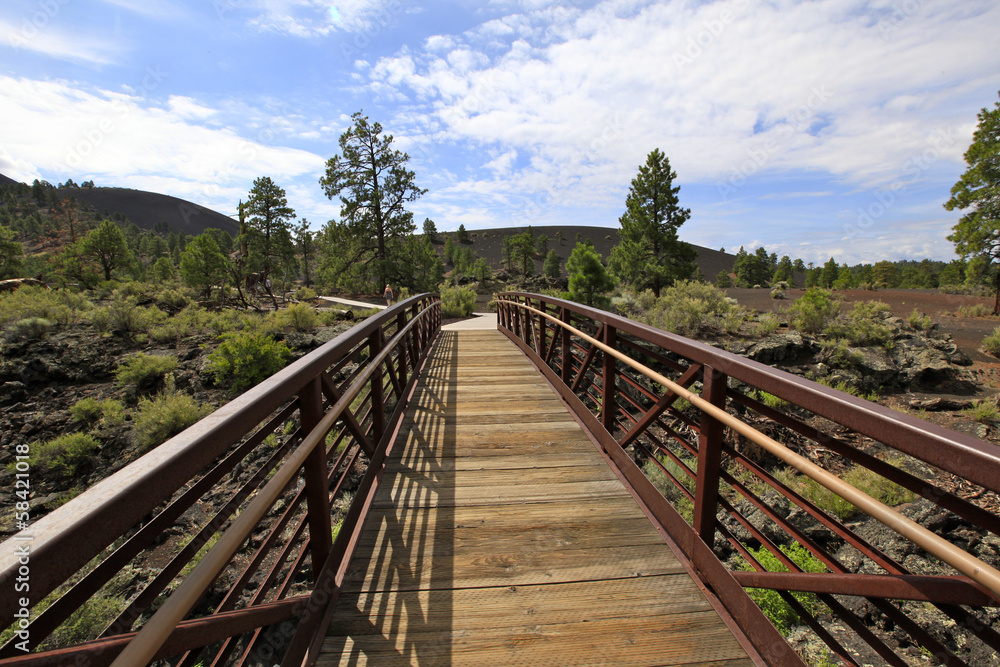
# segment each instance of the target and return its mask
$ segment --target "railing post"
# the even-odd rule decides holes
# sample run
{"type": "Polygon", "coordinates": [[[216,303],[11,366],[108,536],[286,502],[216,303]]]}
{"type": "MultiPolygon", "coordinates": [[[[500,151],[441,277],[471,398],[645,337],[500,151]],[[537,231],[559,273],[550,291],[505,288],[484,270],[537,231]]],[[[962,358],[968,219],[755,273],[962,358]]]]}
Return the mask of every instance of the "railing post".
{"type": "MultiPolygon", "coordinates": [[[[616,381],[615,368],[616,357],[605,353],[603,357],[603,370],[602,374],[603,382],[602,421],[604,427],[613,437],[615,426],[615,385],[616,381]]],[[[604,343],[614,349],[616,344],[616,329],[608,324],[605,328],[604,343]]]]}
{"type": "MultiPolygon", "coordinates": [[[[724,429],[722,423],[702,411],[700,420],[696,486],[694,504],[693,528],[699,536],[708,546],[712,547],[714,538],[719,487],[722,444],[724,429]]],[[[706,365],[703,369],[703,383],[702,398],[721,409],[725,409],[727,382],[727,376],[706,365]]]]}
{"type": "MultiPolygon", "coordinates": [[[[331,510],[329,500],[327,469],[327,460],[324,439],[308,455],[303,465],[303,473],[307,503],[313,582],[317,581],[322,567],[330,553],[332,544],[331,510]]],[[[322,417],[322,390],[320,378],[316,377],[302,388],[299,393],[299,410],[302,433],[307,434],[318,425],[322,417]]]]}
{"type": "MultiPolygon", "coordinates": [[[[385,429],[384,400],[384,387],[382,370],[379,366],[374,371],[371,377],[372,425],[372,441],[375,446],[380,442],[385,429]]],[[[380,353],[383,347],[382,329],[378,328],[369,338],[369,364],[380,353]]],[[[387,363],[391,362],[387,359],[387,363]]]]}
{"type": "MultiPolygon", "coordinates": [[[[572,355],[570,331],[564,327],[560,327],[561,331],[561,350],[562,358],[561,379],[564,385],[569,386],[572,374],[572,355]]],[[[567,308],[563,307],[560,314],[560,321],[568,325],[571,321],[571,313],[567,308]]]]}
{"type": "MultiPolygon", "coordinates": [[[[398,344],[398,356],[399,364],[398,369],[400,385],[405,387],[407,380],[407,359],[408,351],[407,347],[408,341],[407,339],[415,333],[411,332],[402,338],[398,344]]],[[[403,329],[406,324],[405,315],[405,311],[401,311],[396,320],[397,326],[397,333],[403,329]]],[[[390,364],[392,360],[387,360],[390,364]]]]}
{"type": "MultiPolygon", "coordinates": [[[[538,323],[538,335],[537,348],[539,357],[544,362],[546,358],[546,341],[547,343],[546,325],[547,319],[541,314],[537,315],[538,323]]],[[[544,313],[547,312],[547,304],[540,299],[538,309],[544,313]]]]}
{"type": "MultiPolygon", "coordinates": [[[[522,338],[521,333],[521,319],[522,309],[518,307],[513,307],[512,319],[513,331],[515,337],[522,338]]],[[[515,303],[520,304],[520,299],[515,303]]]]}

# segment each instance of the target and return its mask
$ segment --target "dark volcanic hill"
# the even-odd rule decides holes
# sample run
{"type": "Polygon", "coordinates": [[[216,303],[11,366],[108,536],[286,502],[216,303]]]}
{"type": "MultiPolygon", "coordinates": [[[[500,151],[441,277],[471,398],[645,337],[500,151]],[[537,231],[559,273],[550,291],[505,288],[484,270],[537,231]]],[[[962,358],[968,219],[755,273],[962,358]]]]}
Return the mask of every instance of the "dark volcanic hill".
{"type": "Polygon", "coordinates": [[[92,188],[62,188],[56,191],[62,197],[73,197],[91,206],[100,214],[109,216],[117,212],[142,229],[151,229],[158,223],[165,222],[170,228],[188,235],[198,235],[208,228],[218,228],[235,236],[238,232],[238,223],[225,215],[185,200],[162,194],[123,188],[96,187],[92,188]]]}
{"type": "Polygon", "coordinates": [[[14,185],[18,184],[18,182],[0,173],[0,186],[5,186],[14,185]]]}
{"type": "MultiPolygon", "coordinates": [[[[536,239],[543,234],[548,237],[548,248],[556,251],[563,263],[567,260],[578,240],[584,242],[589,239],[593,244],[595,249],[606,261],[613,247],[619,243],[619,230],[615,228],[584,226],[548,226],[531,228],[536,239]],[[562,243],[556,239],[558,231],[562,232],[562,243]]],[[[527,231],[527,226],[469,231],[470,244],[465,244],[477,255],[484,258],[495,269],[503,266],[503,238],[527,231]]],[[[697,265],[705,279],[711,281],[722,271],[731,272],[735,259],[734,255],[692,244],[698,253],[697,265]]],[[[437,249],[441,250],[446,238],[450,236],[455,243],[455,232],[438,233],[437,249]]],[[[536,258],[536,272],[540,273],[542,268],[542,258],[536,258]]]]}

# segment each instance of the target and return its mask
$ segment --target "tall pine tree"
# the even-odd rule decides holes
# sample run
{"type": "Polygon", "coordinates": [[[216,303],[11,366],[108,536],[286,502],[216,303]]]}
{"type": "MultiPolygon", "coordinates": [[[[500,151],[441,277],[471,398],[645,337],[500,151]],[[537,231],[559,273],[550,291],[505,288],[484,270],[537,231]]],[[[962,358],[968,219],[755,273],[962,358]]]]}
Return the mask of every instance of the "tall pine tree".
{"type": "Polygon", "coordinates": [[[621,242],[613,248],[609,260],[609,268],[618,279],[638,289],[650,288],[658,298],[661,289],[672,285],[676,280],[689,278],[694,271],[697,252],[690,245],[679,240],[677,230],[690,216],[690,210],[680,206],[678,196],[680,187],[672,184],[677,175],[670,168],[669,159],[658,149],[654,148],[632,182],[626,201],[626,211],[621,217],[621,242]]]}

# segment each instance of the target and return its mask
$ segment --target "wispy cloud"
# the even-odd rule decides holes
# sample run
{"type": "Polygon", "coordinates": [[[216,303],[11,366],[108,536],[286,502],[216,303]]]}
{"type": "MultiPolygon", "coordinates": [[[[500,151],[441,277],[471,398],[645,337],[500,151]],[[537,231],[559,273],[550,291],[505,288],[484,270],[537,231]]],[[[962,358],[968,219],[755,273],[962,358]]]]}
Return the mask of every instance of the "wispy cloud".
{"type": "Polygon", "coordinates": [[[0,46],[9,48],[15,51],[22,50],[38,53],[61,60],[106,65],[114,63],[120,59],[126,48],[121,42],[102,39],[75,31],[68,31],[49,23],[51,18],[40,12],[35,14],[27,14],[19,21],[11,21],[0,17],[0,46]],[[37,17],[45,15],[47,20],[42,21],[37,17]]]}

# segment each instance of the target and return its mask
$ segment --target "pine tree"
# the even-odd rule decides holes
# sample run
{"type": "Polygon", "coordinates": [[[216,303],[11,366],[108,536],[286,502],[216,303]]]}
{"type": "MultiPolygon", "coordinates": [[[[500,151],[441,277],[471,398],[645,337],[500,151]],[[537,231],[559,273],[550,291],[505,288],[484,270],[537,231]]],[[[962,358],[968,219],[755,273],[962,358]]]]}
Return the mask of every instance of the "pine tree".
{"type": "Polygon", "coordinates": [[[649,286],[658,298],[662,288],[672,285],[676,280],[691,277],[697,253],[690,245],[679,240],[677,230],[690,216],[690,210],[679,206],[679,186],[672,185],[677,174],[671,170],[668,158],[656,148],[648,156],[645,165],[640,167],[638,175],[633,179],[626,201],[626,211],[621,217],[621,241],[612,251],[609,263],[612,272],[619,280],[631,284],[638,290],[649,286]]]}

